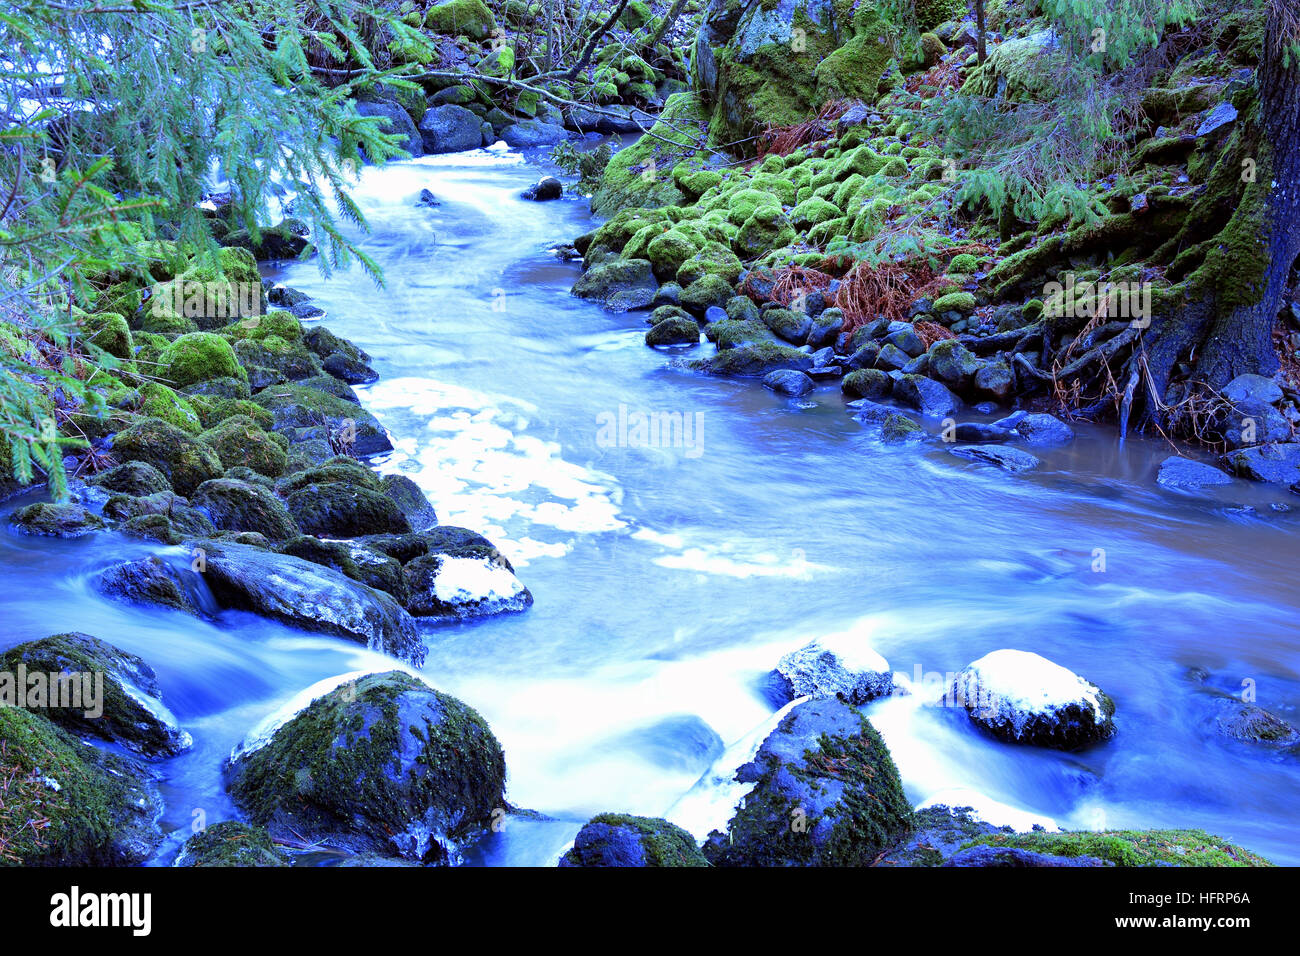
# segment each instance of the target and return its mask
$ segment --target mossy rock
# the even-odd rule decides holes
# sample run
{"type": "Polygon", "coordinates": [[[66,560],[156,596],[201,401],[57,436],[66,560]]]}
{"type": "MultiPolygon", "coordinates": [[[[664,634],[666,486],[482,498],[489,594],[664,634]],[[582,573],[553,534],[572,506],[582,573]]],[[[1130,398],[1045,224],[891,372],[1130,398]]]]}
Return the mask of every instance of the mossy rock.
{"type": "Polygon", "coordinates": [[[592,266],[582,275],[572,289],[572,293],[577,296],[598,301],[609,311],[621,312],[650,305],[658,288],[651,263],[645,259],[617,259],[592,266]]]}
{"type": "Polygon", "coordinates": [[[886,371],[875,369],[857,369],[845,375],[841,381],[841,388],[845,394],[873,400],[888,397],[892,390],[892,380],[886,371]]]}
{"type": "Polygon", "coordinates": [[[150,757],[173,756],[191,747],[192,741],[163,704],[155,672],[144,660],[98,638],[83,633],[67,633],[17,645],[0,656],[0,672],[13,674],[21,663],[28,674],[67,675],[70,681],[83,686],[83,699],[69,698],[76,706],[55,706],[62,702],[53,694],[40,707],[40,713],[74,735],[98,737],[150,757]],[[81,675],[93,675],[93,684],[86,687],[81,675]],[[88,689],[95,698],[93,707],[84,692],[88,689]]]}
{"type": "Polygon", "coordinates": [[[562,856],[559,862],[560,867],[704,867],[709,865],[690,833],[664,819],[607,813],[592,817],[577,834],[573,847],[562,856]]]}
{"type": "Polygon", "coordinates": [[[840,208],[832,203],[814,196],[801,202],[792,209],[790,215],[790,221],[795,228],[801,230],[808,230],[817,225],[841,217],[842,213],[840,208]]]}
{"type": "Polygon", "coordinates": [[[306,468],[293,471],[276,483],[277,493],[286,496],[296,491],[314,484],[329,482],[337,482],[354,485],[378,492],[383,490],[382,480],[372,469],[356,459],[344,456],[334,456],[306,468]]]}
{"type": "Polygon", "coordinates": [[[935,314],[951,311],[966,313],[973,312],[976,306],[974,294],[967,292],[953,292],[942,296],[935,300],[932,307],[935,314]]]}
{"type": "Polygon", "coordinates": [[[698,95],[682,92],[669,97],[649,136],[643,136],[634,144],[615,153],[602,174],[600,182],[590,201],[593,214],[604,215],[619,209],[668,206],[682,202],[687,196],[678,186],[672,173],[675,166],[686,159],[705,158],[706,154],[693,148],[697,137],[701,137],[705,117],[698,95]]]}
{"type": "Polygon", "coordinates": [[[229,792],[255,824],[266,827],[270,834],[355,852],[378,852],[424,862],[443,863],[455,861],[460,843],[483,830],[504,807],[505,759],[500,745],[481,716],[470,707],[402,672],[368,675],[319,697],[277,730],[265,745],[238,755],[229,766],[229,792]]]}
{"type": "Polygon", "coordinates": [[[715,356],[690,363],[688,367],[711,374],[735,377],[763,377],[770,372],[779,369],[794,369],[805,371],[812,367],[813,361],[809,354],[794,348],[774,343],[754,343],[719,351],[715,356]]]}
{"type": "Polygon", "coordinates": [[[863,28],[850,40],[821,61],[814,72],[818,96],[823,102],[835,99],[853,98],[872,103],[877,98],[881,79],[893,58],[893,43],[888,25],[882,18],[874,17],[869,28],[863,28]]]}
{"type": "Polygon", "coordinates": [[[114,520],[130,523],[135,519],[152,516],[163,517],[169,522],[169,527],[178,533],[191,536],[212,535],[216,530],[210,519],[202,512],[188,504],[187,500],[167,491],[138,496],[126,494],[115,494],[109,498],[104,507],[104,514],[114,520]]]}
{"type": "Polygon", "coordinates": [[[0,815],[0,840],[8,859],[22,866],[128,866],[144,862],[163,838],[157,824],[162,812],[162,799],[150,775],[136,762],[86,745],[44,717],[15,707],[0,708],[0,738],[5,744],[0,760],[7,782],[4,814],[0,815]],[[36,818],[48,824],[38,829],[27,824],[36,818]]]}
{"type": "Polygon", "coordinates": [[[304,532],[330,538],[352,538],[372,534],[405,533],[411,530],[408,520],[390,497],[365,488],[337,482],[325,482],[303,486],[289,494],[287,500],[288,509],[304,532]]]}
{"type": "Polygon", "coordinates": [[[676,273],[677,282],[685,289],[706,275],[714,275],[721,278],[730,285],[734,285],[739,279],[743,266],[739,258],[727,247],[717,243],[712,243],[682,262],[676,273]]]}
{"type": "Polygon", "coordinates": [[[90,315],[83,321],[89,342],[98,348],[118,359],[126,360],[134,357],[134,345],[129,327],[125,319],[120,314],[104,312],[90,315]]]}
{"type": "Polygon", "coordinates": [[[294,443],[316,439],[350,444],[351,453],[357,455],[381,454],[392,450],[392,445],[378,420],[354,401],[334,395],[315,386],[326,384],[313,378],[311,385],[306,382],[275,386],[258,393],[255,402],[272,413],[274,430],[287,436],[294,443]]]}
{"type": "Polygon", "coordinates": [[[23,533],[49,537],[78,538],[106,528],[106,522],[97,515],[78,504],[39,502],[16,510],[10,520],[23,533]]]}
{"type": "Polygon", "coordinates": [[[120,462],[141,461],[153,466],[165,476],[179,494],[188,495],[204,481],[219,477],[224,469],[216,452],[208,445],[173,425],[155,418],[142,418],[114,438],[112,453],[120,462]]]}
{"type": "Polygon", "coordinates": [[[1191,830],[1104,831],[996,834],[987,835],[970,842],[967,846],[1009,847],[1065,858],[1093,857],[1121,867],[1177,866],[1182,867],[1259,867],[1272,865],[1268,860],[1216,836],[1195,829],[1191,830]]]}
{"type": "Polygon", "coordinates": [[[291,865],[290,857],[275,845],[266,829],[235,821],[223,821],[204,828],[186,841],[174,864],[178,867],[283,867],[291,865]]]}
{"type": "Polygon", "coordinates": [[[796,237],[794,228],[779,206],[769,205],[760,207],[747,219],[741,227],[734,244],[736,252],[742,259],[751,260],[775,249],[783,248],[791,243],[796,237]]]}
{"type": "Polygon", "coordinates": [[[247,467],[260,474],[274,478],[284,473],[288,462],[287,454],[288,442],[282,435],[269,434],[253,419],[245,415],[235,415],[221,421],[218,425],[201,433],[200,438],[214,449],[225,469],[247,467]]]}
{"type": "Polygon", "coordinates": [[[381,477],[381,489],[383,494],[392,500],[406,518],[412,530],[417,532],[427,530],[437,525],[437,516],[434,508],[423,491],[415,481],[404,475],[388,474],[381,477]]]}
{"type": "Polygon", "coordinates": [[[204,482],[193,494],[193,505],[206,509],[218,529],[223,531],[258,532],[270,540],[281,540],[297,536],[299,529],[293,517],[272,491],[260,485],[231,478],[221,478],[204,482]]]}
{"type": "Polygon", "coordinates": [[[193,332],[182,335],[167,346],[159,357],[158,375],[175,388],[182,388],[218,378],[246,379],[247,375],[239,363],[229,343],[218,335],[207,332],[193,332]]]}
{"type": "Polygon", "coordinates": [[[715,344],[720,351],[753,344],[766,343],[776,344],[776,336],[765,320],[771,309],[760,318],[726,319],[711,323],[705,329],[705,336],[715,344]]]}
{"type": "Polygon", "coordinates": [[[672,279],[682,264],[696,254],[699,249],[699,241],[682,231],[675,229],[669,229],[650,241],[646,250],[646,256],[650,262],[656,277],[662,279],[672,279]]]}
{"type": "Polygon", "coordinates": [[[915,822],[895,765],[880,735],[858,711],[835,698],[810,700],[792,709],[760,747],[753,760],[736,774],[740,782],[755,784],[723,833],[713,832],[704,848],[704,855],[714,866],[867,866],[909,832],[915,822]]]}
{"type": "Polygon", "coordinates": [[[734,290],[730,283],[720,276],[713,274],[706,274],[694,282],[684,290],[681,297],[682,307],[701,317],[710,306],[722,307],[734,294],[734,290]]]}
{"type": "Polygon", "coordinates": [[[700,329],[695,319],[688,316],[673,316],[657,323],[645,334],[645,341],[648,346],[670,346],[674,345],[697,344],[700,338],[700,329]]]}
{"type": "Polygon", "coordinates": [[[432,32],[453,36],[465,36],[480,42],[489,38],[496,27],[496,20],[491,10],[480,0],[443,0],[445,1],[428,9],[424,19],[424,27],[432,32]]]}
{"type": "Polygon", "coordinates": [[[143,384],[139,390],[140,402],[137,410],[142,415],[164,421],[192,435],[197,435],[202,429],[201,419],[197,411],[189,401],[172,389],[160,383],[150,381],[143,384]]]}
{"type": "Polygon", "coordinates": [[[136,496],[148,495],[158,492],[171,492],[172,488],[166,476],[154,466],[142,461],[133,461],[114,466],[87,479],[87,484],[112,492],[136,496]]]}

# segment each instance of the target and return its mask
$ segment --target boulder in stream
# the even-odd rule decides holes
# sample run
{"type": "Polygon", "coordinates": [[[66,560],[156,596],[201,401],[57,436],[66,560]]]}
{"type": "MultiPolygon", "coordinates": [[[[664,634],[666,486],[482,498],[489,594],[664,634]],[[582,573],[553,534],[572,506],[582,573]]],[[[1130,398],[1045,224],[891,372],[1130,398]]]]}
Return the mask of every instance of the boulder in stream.
{"type": "Polygon", "coordinates": [[[1004,648],[990,653],[969,665],[957,675],[950,689],[953,701],[966,709],[970,720],[1004,741],[1069,750],[1075,750],[1107,739],[1115,734],[1114,703],[1102,690],[1071,671],[1035,653],[1004,648]]]}
{"type": "Polygon", "coordinates": [[[757,750],[754,760],[737,770],[736,781],[754,784],[730,821],[726,833],[713,831],[704,847],[704,855],[714,866],[870,866],[881,852],[903,839],[913,826],[913,814],[889,751],[877,731],[858,710],[833,697],[806,701],[792,708],[757,750]]]}
{"type": "Polygon", "coordinates": [[[288,555],[234,542],[200,541],[195,544],[203,553],[203,579],[221,607],[252,611],[301,629],[340,636],[420,666],[427,652],[411,617],[390,595],[358,582],[331,568],[288,555]]]}
{"type": "Polygon", "coordinates": [[[0,687],[4,686],[4,675],[26,674],[29,682],[37,677],[45,684],[46,694],[40,704],[40,713],[65,729],[80,736],[92,736],[119,744],[135,752],[152,757],[173,756],[191,747],[192,739],[162,702],[155,672],[143,659],[90,635],[72,632],[20,644],[0,655],[0,687]]]}
{"type": "Polygon", "coordinates": [[[266,827],[272,837],[315,843],[355,853],[373,852],[431,863],[455,862],[460,844],[482,832],[504,808],[505,759],[501,746],[482,717],[475,710],[408,674],[396,671],[323,682],[313,686],[260,726],[235,750],[227,767],[230,793],[254,824],[266,827]]]}
{"type": "Polygon", "coordinates": [[[854,705],[861,705],[876,698],[889,695],[894,689],[893,675],[886,660],[871,648],[864,638],[849,632],[819,638],[782,657],[774,672],[787,691],[787,699],[804,696],[819,697],[835,697],[854,705]]]}
{"type": "Polygon", "coordinates": [[[681,828],[663,819],[609,813],[595,816],[584,825],[575,838],[574,845],[559,860],[559,867],[707,867],[709,863],[699,849],[693,836],[681,828]]]}

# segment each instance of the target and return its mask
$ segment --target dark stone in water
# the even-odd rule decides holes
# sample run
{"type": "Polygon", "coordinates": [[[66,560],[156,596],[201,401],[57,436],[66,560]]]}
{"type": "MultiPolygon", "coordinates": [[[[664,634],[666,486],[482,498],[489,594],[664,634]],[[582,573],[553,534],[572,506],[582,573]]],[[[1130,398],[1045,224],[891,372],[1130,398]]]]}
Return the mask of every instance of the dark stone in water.
{"type": "Polygon", "coordinates": [[[522,198],[533,201],[546,201],[560,199],[563,193],[563,184],[557,179],[553,177],[545,177],[537,183],[527,189],[521,194],[522,198]]]}

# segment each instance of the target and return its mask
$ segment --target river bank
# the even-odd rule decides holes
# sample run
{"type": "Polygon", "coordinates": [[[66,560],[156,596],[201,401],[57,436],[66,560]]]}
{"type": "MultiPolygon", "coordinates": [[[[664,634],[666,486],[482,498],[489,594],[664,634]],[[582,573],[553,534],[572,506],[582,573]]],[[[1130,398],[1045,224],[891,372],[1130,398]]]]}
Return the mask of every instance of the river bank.
{"type": "MultiPolygon", "coordinates": [[[[527,612],[423,627],[421,648],[306,635],[268,618],[227,607],[217,620],[105,600],[93,583],[105,569],[174,553],[105,533],[64,541],[4,534],[0,541],[14,641],[46,637],[57,605],[60,629],[92,632],[147,660],[189,749],[156,765],[163,840],[143,860],[172,863],[200,819],[211,825],[185,856],[227,864],[430,862],[551,865],[577,841],[569,862],[700,863],[697,844],[732,821],[737,801],[762,774],[734,775],[764,747],[794,764],[804,756],[769,733],[793,712],[771,669],[815,639],[843,648],[846,640],[881,674],[915,692],[861,700],[872,732],[830,696],[802,704],[800,734],[840,733],[835,757],[880,771],[892,817],[850,854],[803,857],[774,837],[751,849],[766,862],[875,862],[934,864],[976,839],[1042,855],[1120,863],[1256,863],[1237,843],[1278,862],[1293,862],[1294,762],[1285,742],[1243,739],[1244,696],[1283,716],[1300,704],[1300,680],[1288,662],[1293,630],[1294,515],[1276,509],[1278,491],[1238,480],[1191,495],[1154,481],[1167,447],[1080,424],[1071,442],[1034,448],[1040,466],[1016,479],[953,455],[942,441],[890,443],[847,413],[839,382],[816,386],[798,399],[677,366],[675,358],[712,360],[711,346],[647,349],[645,312],[611,314],[567,294],[579,271],[549,250],[593,226],[585,202],[520,200],[540,171],[499,148],[365,168],[356,195],[374,230],[358,237],[390,277],[380,292],[355,268],[325,281],[308,262],[272,267],[269,278],[306,293],[326,315],[304,322],[363,348],[378,379],[352,387],[356,401],[394,448],[374,448],[379,475],[412,480],[442,523],[415,535],[452,524],[487,536],[536,598],[527,612]],[[999,741],[957,708],[924,706],[969,664],[1004,646],[1032,651],[1083,675],[1114,702],[1115,733],[1085,750],[1061,751],[999,741]],[[389,709],[449,723],[471,752],[473,834],[447,839],[445,794],[412,793],[401,774],[376,773],[398,815],[385,818],[370,790],[358,807],[317,742],[293,753],[282,741],[379,715],[389,727],[389,709]],[[993,823],[1098,830],[1202,827],[1223,839],[1192,834],[1014,839],[990,825],[913,807],[973,804],[993,823]],[[227,765],[315,695],[327,700],[244,771],[227,765]],[[363,826],[300,818],[271,792],[367,816],[363,826]],[[635,416],[693,422],[691,441],[641,441],[635,416]],[[472,707],[485,725],[419,685],[425,682],[472,707]],[[278,834],[278,846],[240,822],[254,815],[278,834]],[[397,670],[421,683],[363,677],[397,670]],[[682,833],[626,816],[669,819],[682,833]],[[264,852],[226,856],[240,840],[264,852]],[[943,844],[944,855],[916,852],[923,842],[943,844]],[[375,820],[402,839],[377,839],[375,820]]],[[[272,416],[303,445],[329,437],[272,416]]],[[[296,619],[332,618],[329,600],[296,619]]],[[[350,486],[373,482],[337,461],[350,486]]]]}

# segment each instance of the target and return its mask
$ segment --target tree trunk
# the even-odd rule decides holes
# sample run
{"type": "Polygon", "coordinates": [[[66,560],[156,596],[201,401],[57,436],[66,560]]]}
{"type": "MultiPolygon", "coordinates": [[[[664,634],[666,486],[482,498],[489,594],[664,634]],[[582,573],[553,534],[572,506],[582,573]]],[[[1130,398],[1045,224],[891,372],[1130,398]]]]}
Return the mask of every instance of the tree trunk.
{"type": "Polygon", "coordinates": [[[986,33],[985,10],[985,0],[975,0],[975,7],[977,22],[977,56],[979,64],[983,64],[986,60],[986,33]]]}
{"type": "Polygon", "coordinates": [[[1256,300],[1220,311],[1196,366],[1196,378],[1204,385],[1217,390],[1239,375],[1249,373],[1271,375],[1279,368],[1271,339],[1292,269],[1300,252],[1300,68],[1293,53],[1288,59],[1288,46],[1297,40],[1289,17],[1281,12],[1284,3],[1274,3],[1270,10],[1263,56],[1258,72],[1259,112],[1255,183],[1247,185],[1243,203],[1248,202],[1252,191],[1261,193],[1256,199],[1264,204],[1257,241],[1266,263],[1256,300]]]}

